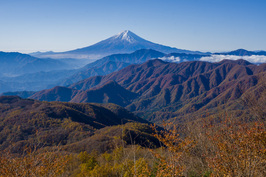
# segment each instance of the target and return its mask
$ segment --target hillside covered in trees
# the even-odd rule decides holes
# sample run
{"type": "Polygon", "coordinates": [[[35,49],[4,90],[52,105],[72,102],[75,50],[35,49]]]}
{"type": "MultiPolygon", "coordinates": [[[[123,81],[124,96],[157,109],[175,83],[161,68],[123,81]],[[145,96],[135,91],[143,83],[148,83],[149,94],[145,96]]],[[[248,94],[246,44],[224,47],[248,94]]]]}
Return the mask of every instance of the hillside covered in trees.
{"type": "Polygon", "coordinates": [[[260,97],[256,96],[256,90],[245,94],[241,96],[242,104],[248,114],[249,119],[238,118],[226,111],[221,111],[215,115],[206,116],[179,126],[172,122],[166,122],[161,124],[163,128],[150,124],[146,121],[135,116],[123,108],[112,104],[65,103],[61,102],[47,102],[24,99],[14,96],[6,96],[0,97],[1,107],[1,140],[0,173],[4,176],[16,176],[20,175],[39,176],[93,176],[97,177],[122,176],[219,176],[265,176],[266,140],[265,120],[266,90],[265,84],[260,91],[260,97]]]}

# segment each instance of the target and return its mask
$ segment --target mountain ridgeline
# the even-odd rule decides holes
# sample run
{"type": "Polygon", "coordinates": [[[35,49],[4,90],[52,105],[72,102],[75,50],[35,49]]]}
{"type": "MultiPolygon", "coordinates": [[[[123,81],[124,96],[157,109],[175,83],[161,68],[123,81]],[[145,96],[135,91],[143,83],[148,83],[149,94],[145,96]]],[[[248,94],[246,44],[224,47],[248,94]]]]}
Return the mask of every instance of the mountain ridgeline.
{"type": "Polygon", "coordinates": [[[150,42],[127,30],[90,46],[64,52],[36,52],[29,55],[13,52],[0,52],[0,176],[189,176],[256,176],[265,176],[265,143],[266,71],[266,52],[240,49],[234,51],[219,53],[207,53],[179,49],[150,42]]]}
{"type": "Polygon", "coordinates": [[[263,86],[265,78],[266,64],[262,64],[258,66],[250,63],[244,60],[235,60],[237,61],[226,60],[216,63],[203,62],[199,61],[176,63],[170,63],[158,59],[154,60],[150,60],[142,64],[131,65],[123,69],[104,76],[97,76],[86,79],[73,84],[68,87],[56,87],[52,89],[38,92],[34,94],[31,98],[35,99],[51,101],[90,102],[106,103],[111,102],[122,106],[135,113],[155,122],[170,118],[179,117],[180,121],[188,120],[189,115],[197,115],[203,110],[217,108],[217,105],[231,105],[246,92],[258,89],[263,86]]]}
{"type": "Polygon", "coordinates": [[[6,92],[29,91],[38,91],[51,88],[55,86],[67,86],[89,77],[101,75],[106,75],[124,68],[132,64],[139,64],[151,59],[160,59],[171,62],[200,61],[200,60],[213,62],[228,58],[229,59],[240,59],[242,58],[253,63],[265,63],[266,57],[265,51],[249,51],[242,49],[229,52],[219,53],[202,52],[179,49],[158,44],[148,41],[138,36],[130,31],[126,30],[105,40],[99,42],[93,45],[74,50],[63,52],[36,52],[29,55],[15,52],[0,52],[0,93],[6,92]]]}
{"type": "Polygon", "coordinates": [[[243,49],[238,49],[233,51],[220,53],[215,53],[213,54],[220,55],[230,55],[241,56],[245,56],[258,55],[262,55],[266,56],[266,51],[250,51],[243,49]]]}
{"type": "MultiPolygon", "coordinates": [[[[122,69],[131,64],[136,64],[143,63],[151,59],[160,58],[171,61],[173,61],[173,57],[179,59],[173,62],[191,61],[198,60],[200,56],[207,56],[207,55],[176,53],[166,54],[150,49],[141,49],[129,54],[114,54],[103,58],[94,62],[88,64],[78,69],[75,69],[79,63],[86,62],[82,60],[66,59],[54,60],[56,59],[38,59],[34,57],[27,55],[17,53],[14,57],[18,55],[20,56],[18,60],[24,60],[25,57],[31,58],[33,63],[40,60],[42,64],[41,67],[36,64],[32,64],[28,66],[27,62],[32,62],[25,59],[25,64],[20,61],[21,65],[17,68],[12,62],[3,66],[4,69],[0,73],[0,92],[21,91],[29,90],[33,91],[37,91],[53,87],[58,85],[65,86],[69,85],[92,76],[103,75],[109,74],[115,71],[122,69]],[[22,73],[20,68],[24,68],[22,73]],[[74,61],[77,64],[73,65],[74,61]]],[[[8,54],[12,56],[15,54],[8,54]]]]}
{"type": "Polygon", "coordinates": [[[58,70],[67,69],[71,68],[71,66],[64,62],[59,60],[47,59],[41,59],[25,54],[23,54],[15,52],[0,52],[0,61],[1,65],[0,66],[1,74],[9,76],[29,73],[33,73],[41,71],[47,71],[58,70]]]}
{"type": "MultiPolygon", "coordinates": [[[[122,124],[130,123],[133,125],[123,125],[126,127],[125,132],[130,126],[132,131],[132,132],[137,131],[145,136],[155,142],[155,140],[150,133],[144,132],[148,130],[148,131],[152,132],[148,126],[147,121],[138,117],[121,107],[114,104],[90,104],[74,103],[52,102],[45,102],[29,99],[23,99],[17,96],[0,96],[0,150],[8,149],[10,152],[17,153],[23,153],[23,149],[26,146],[35,146],[35,148],[41,148],[49,146],[60,145],[71,151],[78,151],[94,149],[105,151],[114,140],[111,136],[121,136],[121,128],[115,126],[118,126],[122,124]],[[117,129],[112,135],[103,132],[108,131],[111,127],[109,126],[114,126],[112,129],[117,129]],[[101,128],[105,128],[101,133],[97,133],[101,128]],[[137,126],[135,130],[131,128],[137,126]],[[95,146],[90,146],[91,143],[95,146]],[[142,129],[139,127],[145,127],[142,129]]],[[[144,141],[137,137],[138,141],[144,143],[144,141]]]]}
{"type": "Polygon", "coordinates": [[[76,69],[83,65],[88,63],[84,59],[84,61],[72,59],[65,59],[57,60],[53,59],[45,58],[40,59],[29,55],[16,52],[0,52],[0,93],[5,92],[23,91],[28,90],[33,91],[37,91],[48,88],[50,85],[55,86],[58,81],[72,75],[76,69]]]}
{"type": "Polygon", "coordinates": [[[99,59],[106,56],[114,54],[129,53],[131,53],[137,50],[144,49],[151,49],[156,50],[163,53],[201,53],[201,52],[185,50],[175,48],[154,43],[144,39],[138,36],[132,32],[128,30],[126,30],[122,32],[109,38],[90,46],[81,48],[74,50],[58,53],[48,52],[50,53],[37,53],[33,55],[38,57],[61,58],[81,58],[94,59],[99,59]]]}
{"type": "Polygon", "coordinates": [[[58,83],[61,85],[66,86],[78,81],[91,77],[91,76],[106,75],[124,68],[129,65],[132,64],[136,64],[143,63],[151,59],[159,58],[165,56],[165,54],[151,49],[141,49],[129,54],[114,54],[103,58],[89,64],[88,64],[77,71],[74,74],[58,83]]]}

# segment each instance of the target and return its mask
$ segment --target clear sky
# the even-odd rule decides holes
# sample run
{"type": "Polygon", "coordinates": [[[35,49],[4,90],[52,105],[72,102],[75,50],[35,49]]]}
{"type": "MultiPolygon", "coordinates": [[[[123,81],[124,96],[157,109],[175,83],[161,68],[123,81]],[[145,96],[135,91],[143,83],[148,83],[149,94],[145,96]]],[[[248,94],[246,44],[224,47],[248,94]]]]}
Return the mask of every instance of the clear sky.
{"type": "Polygon", "coordinates": [[[243,48],[250,50],[266,50],[266,0],[0,0],[0,51],[17,51],[27,53],[37,51],[65,51],[88,46],[114,35],[124,30],[129,30],[146,39],[153,42],[183,49],[206,51],[225,51],[243,48]]]}

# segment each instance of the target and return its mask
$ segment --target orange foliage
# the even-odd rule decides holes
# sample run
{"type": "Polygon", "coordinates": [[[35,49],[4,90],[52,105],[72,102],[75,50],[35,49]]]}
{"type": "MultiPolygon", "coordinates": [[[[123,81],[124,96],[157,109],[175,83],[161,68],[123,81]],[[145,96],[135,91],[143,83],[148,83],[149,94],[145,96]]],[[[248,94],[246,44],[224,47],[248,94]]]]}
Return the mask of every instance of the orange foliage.
{"type": "Polygon", "coordinates": [[[65,165],[69,162],[70,158],[68,155],[64,155],[59,153],[60,152],[45,152],[37,153],[39,152],[29,150],[25,155],[18,157],[15,156],[8,153],[1,152],[0,157],[0,175],[1,177],[5,177],[30,176],[50,176],[58,176],[64,172],[65,165]]]}
{"type": "Polygon", "coordinates": [[[154,156],[159,160],[159,162],[156,173],[156,176],[182,176],[183,172],[185,168],[184,163],[182,163],[184,156],[185,158],[185,153],[189,151],[189,149],[193,147],[194,145],[194,141],[188,138],[184,139],[181,139],[177,131],[177,130],[176,126],[171,123],[164,123],[164,127],[172,127],[171,129],[167,130],[166,129],[159,132],[156,129],[155,124],[153,127],[156,132],[155,136],[163,145],[163,154],[158,153],[155,151],[153,151],[154,156]]]}
{"type": "Polygon", "coordinates": [[[213,171],[212,176],[223,176],[221,175],[229,176],[266,176],[266,133],[265,128],[263,123],[242,123],[230,120],[227,119],[218,126],[209,125],[205,128],[207,128],[206,134],[208,138],[212,144],[212,153],[208,155],[207,159],[209,166],[213,171]]]}

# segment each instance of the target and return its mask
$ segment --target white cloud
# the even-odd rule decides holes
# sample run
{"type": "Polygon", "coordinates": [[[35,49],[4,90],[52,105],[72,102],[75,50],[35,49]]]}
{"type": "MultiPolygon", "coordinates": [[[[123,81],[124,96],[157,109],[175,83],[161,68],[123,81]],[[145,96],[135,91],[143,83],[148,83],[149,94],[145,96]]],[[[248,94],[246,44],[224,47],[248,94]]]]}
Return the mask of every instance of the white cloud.
{"type": "Polygon", "coordinates": [[[213,55],[208,57],[203,57],[199,60],[203,61],[216,62],[217,62],[221,61],[225,59],[234,60],[243,59],[248,61],[252,63],[266,63],[266,56],[260,55],[244,56],[228,55],[213,55]]]}
{"type": "Polygon", "coordinates": [[[159,59],[167,61],[178,62],[180,62],[180,57],[175,57],[173,56],[167,57],[163,56],[165,57],[160,57],[159,59]]]}

